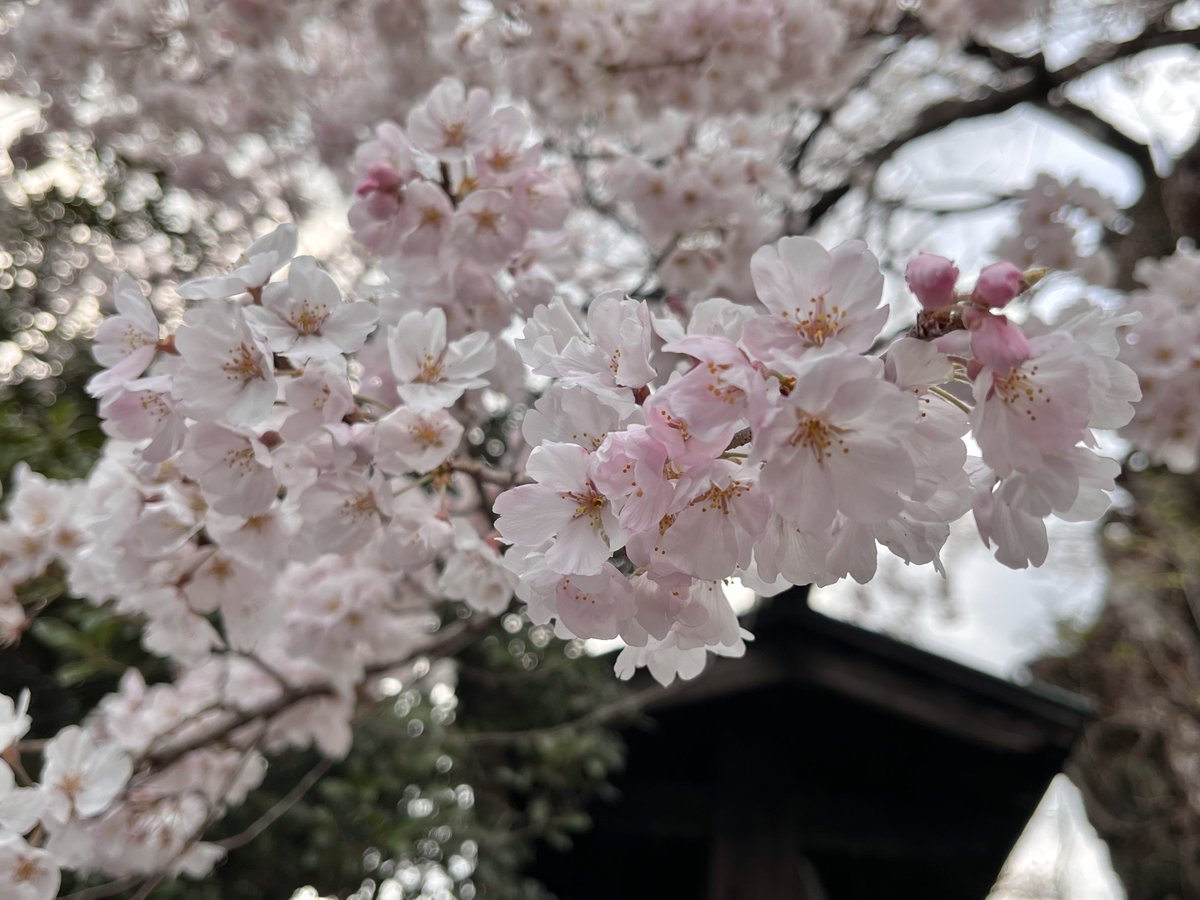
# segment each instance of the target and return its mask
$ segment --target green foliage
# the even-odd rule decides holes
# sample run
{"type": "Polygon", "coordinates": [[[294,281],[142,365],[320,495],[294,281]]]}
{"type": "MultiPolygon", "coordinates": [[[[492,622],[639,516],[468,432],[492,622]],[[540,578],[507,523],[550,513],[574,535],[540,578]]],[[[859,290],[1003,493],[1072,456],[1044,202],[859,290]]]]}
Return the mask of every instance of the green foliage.
{"type": "MultiPolygon", "coordinates": [[[[608,790],[608,776],[623,764],[623,745],[617,733],[601,726],[559,727],[625,695],[625,688],[613,680],[610,661],[579,656],[576,646],[548,638],[547,629],[523,627],[518,616],[507,616],[504,625],[521,629],[518,636],[500,627],[463,653],[455,670],[436,668],[411,686],[385,682],[392,691],[360,706],[353,750],[249,846],[231,853],[210,879],[200,883],[181,880],[161,886],[152,896],[158,900],[259,900],[286,896],[292,888],[310,883],[324,895],[371,897],[384,878],[395,877],[413,888],[449,873],[457,896],[509,900],[536,900],[549,894],[521,874],[538,839],[561,845],[590,824],[584,810],[590,799],[608,790]]],[[[312,752],[286,754],[271,760],[265,784],[215,829],[216,839],[239,835],[278,805],[319,761],[312,752]]]]}

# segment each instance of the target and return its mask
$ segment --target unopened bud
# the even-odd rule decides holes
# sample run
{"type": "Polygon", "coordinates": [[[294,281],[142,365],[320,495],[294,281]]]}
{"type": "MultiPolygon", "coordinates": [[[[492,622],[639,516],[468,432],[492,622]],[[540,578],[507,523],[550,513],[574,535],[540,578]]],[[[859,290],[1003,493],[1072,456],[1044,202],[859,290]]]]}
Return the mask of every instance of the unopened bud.
{"type": "Polygon", "coordinates": [[[959,271],[949,259],[933,254],[922,252],[908,263],[905,273],[906,283],[925,309],[932,310],[946,307],[954,304],[954,290],[959,271]]]}
{"type": "Polygon", "coordinates": [[[1012,262],[1002,261],[987,266],[981,271],[971,298],[976,302],[992,308],[1001,308],[1028,288],[1025,273],[1012,262]]]}

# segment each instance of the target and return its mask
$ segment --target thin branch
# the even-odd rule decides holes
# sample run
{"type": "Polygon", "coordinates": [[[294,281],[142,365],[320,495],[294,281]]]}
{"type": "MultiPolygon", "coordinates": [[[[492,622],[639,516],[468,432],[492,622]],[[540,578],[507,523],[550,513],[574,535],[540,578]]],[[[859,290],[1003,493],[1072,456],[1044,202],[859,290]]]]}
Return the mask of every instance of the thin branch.
{"type": "Polygon", "coordinates": [[[481,746],[503,744],[544,737],[550,737],[605,723],[639,711],[651,700],[659,699],[680,688],[687,682],[679,681],[669,689],[656,685],[595,709],[575,719],[555,725],[529,729],[505,731],[485,731],[462,734],[462,738],[468,745],[481,746]]]}
{"type": "MultiPolygon", "coordinates": [[[[860,160],[859,167],[875,169],[912,141],[931,134],[959,121],[1003,113],[1022,103],[1043,103],[1067,84],[1105,65],[1152,49],[1200,43],[1200,28],[1174,31],[1162,31],[1148,28],[1136,37],[1124,42],[1098,45],[1087,55],[1060,69],[1050,71],[1043,56],[1037,54],[1025,60],[1024,66],[1009,73],[1010,77],[1025,74],[1023,79],[972,97],[958,97],[934,104],[921,111],[905,129],[860,160]]],[[[806,223],[810,226],[824,216],[851,188],[844,184],[823,192],[806,210],[806,223]]]]}
{"type": "MultiPolygon", "coordinates": [[[[303,701],[336,693],[337,688],[328,682],[291,688],[272,701],[240,712],[216,727],[159,752],[146,755],[140,762],[158,770],[165,768],[188,754],[227,737],[239,729],[258,720],[268,721],[303,701]]],[[[422,657],[439,657],[452,655],[468,645],[482,626],[475,619],[450,624],[438,632],[435,641],[400,659],[373,664],[365,669],[365,677],[377,675],[400,667],[422,657]]]]}
{"type": "Polygon", "coordinates": [[[682,68],[702,64],[707,58],[708,52],[677,60],[665,60],[637,63],[617,63],[604,65],[603,69],[612,74],[621,74],[650,71],[673,68],[682,68]]]}
{"type": "Polygon", "coordinates": [[[480,482],[504,487],[532,483],[526,476],[495,469],[476,459],[449,459],[445,465],[449,470],[466,474],[480,482]]]}
{"type": "Polygon", "coordinates": [[[143,876],[137,875],[129,875],[104,884],[76,891],[64,896],[59,900],[99,900],[116,895],[132,887],[140,881],[143,876]]]}
{"type": "Polygon", "coordinates": [[[258,819],[243,831],[235,836],[216,842],[217,846],[227,851],[235,850],[253,841],[305,796],[308,792],[333,765],[333,760],[327,757],[321,759],[287,794],[271,807],[258,819]]]}
{"type": "Polygon", "coordinates": [[[725,451],[732,450],[750,443],[752,440],[752,433],[751,428],[747,427],[740,430],[733,435],[725,451]]]}
{"type": "Polygon", "coordinates": [[[629,296],[639,299],[643,298],[643,293],[667,257],[671,255],[679,245],[681,235],[676,233],[660,251],[651,254],[651,258],[646,269],[637,285],[628,292],[629,296]]]}

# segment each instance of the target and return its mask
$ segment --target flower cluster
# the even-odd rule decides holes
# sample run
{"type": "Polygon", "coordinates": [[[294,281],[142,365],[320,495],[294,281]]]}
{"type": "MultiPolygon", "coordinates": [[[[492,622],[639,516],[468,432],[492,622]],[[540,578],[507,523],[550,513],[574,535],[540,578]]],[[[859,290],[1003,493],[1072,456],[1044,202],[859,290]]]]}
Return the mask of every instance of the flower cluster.
{"type": "Polygon", "coordinates": [[[527,366],[553,381],[526,421],[525,435],[534,446],[525,470],[535,483],[513,488],[496,499],[497,530],[512,547],[505,556],[535,622],[553,621],[563,636],[622,639],[628,646],[618,668],[644,663],[666,678],[701,668],[705,652],[742,653],[742,638],[720,584],[734,576],[764,592],[802,583],[826,584],[848,575],[864,582],[874,575],[879,543],[911,563],[935,563],[951,522],[973,507],[984,539],[997,545],[1000,560],[1016,567],[1044,560],[1046,515],[1093,517],[1103,508],[1116,466],[1090,451],[1091,427],[1117,427],[1129,419],[1138,388],[1130,370],[1115,360],[1114,324],[1098,312],[1079,315],[1049,334],[1032,338],[997,310],[1028,288],[1028,276],[1008,262],[986,268],[969,295],[955,292],[958,272],[949,261],[923,253],[909,268],[909,283],[927,309],[915,332],[946,326],[938,347],[911,337],[894,342],[880,358],[869,355],[887,317],[878,262],[862,243],[848,242],[828,251],[811,238],[791,237],[756,252],[750,266],[759,309],[715,299],[699,304],[688,319],[653,317],[647,304],[610,293],[594,299],[583,324],[559,301],[535,311],[518,345],[527,366]],[[962,437],[970,428],[983,454],[970,460],[962,437]]]}
{"type": "Polygon", "coordinates": [[[1113,280],[1115,264],[1108,250],[1097,243],[1096,236],[1101,229],[1113,227],[1118,218],[1118,209],[1111,199],[1074,179],[1064,185],[1050,174],[1040,173],[1030,188],[1017,192],[1015,196],[1021,202],[1014,230],[999,242],[996,252],[1002,257],[1024,266],[1041,266],[1060,271],[1075,271],[1092,284],[1107,285],[1113,280]]]}
{"type": "Polygon", "coordinates": [[[81,850],[75,837],[82,823],[94,821],[124,790],[131,776],[131,759],[114,743],[98,744],[88,732],[77,726],[69,726],[45,744],[39,783],[30,783],[22,768],[15,771],[6,761],[31,725],[28,709],[30,696],[26,690],[15,703],[9,696],[0,695],[0,776],[0,883],[15,900],[50,900],[58,894],[61,863],[81,850]],[[45,846],[31,845],[24,838],[35,829],[50,836],[45,846]],[[25,784],[18,786],[18,775],[25,784]]]}
{"type": "Polygon", "coordinates": [[[764,120],[735,117],[716,125],[701,138],[692,133],[686,115],[667,116],[654,128],[649,128],[635,152],[623,152],[602,168],[599,178],[619,210],[628,214],[653,251],[658,285],[673,297],[705,297],[717,295],[753,302],[755,292],[750,279],[750,260],[755,251],[779,232],[782,208],[792,186],[776,162],[784,141],[779,128],[764,120]]]}
{"type": "Polygon", "coordinates": [[[1097,518],[1106,508],[1119,466],[1094,452],[1093,429],[1115,429],[1129,423],[1141,394],[1135,372],[1119,360],[1115,329],[1129,320],[1085,304],[1068,310],[1052,328],[1030,316],[1022,325],[1010,320],[1001,310],[1044,274],[1044,270],[1023,271],[1008,261],[985,267],[969,295],[955,292],[958,271],[948,259],[922,253],[908,265],[905,278],[924,308],[917,329],[938,331],[959,324],[966,328],[937,336],[937,346],[962,364],[972,384],[971,428],[982,458],[971,467],[974,518],[984,541],[996,546],[996,559],[1011,567],[1042,564],[1049,549],[1044,518],[1052,514],[1068,520],[1085,521],[1097,518]]]}
{"type": "Polygon", "coordinates": [[[377,126],[376,139],[360,147],[356,157],[358,176],[349,220],[360,242],[375,253],[410,269],[455,273],[454,283],[441,286],[422,285],[427,291],[463,289],[461,285],[509,266],[527,248],[545,241],[545,233],[559,230],[570,206],[563,185],[540,168],[540,147],[531,140],[530,123],[524,114],[514,106],[495,107],[487,91],[477,87],[468,92],[458,80],[447,79],[438,84],[423,103],[410,110],[406,129],[390,122],[377,126]]]}
{"type": "Polygon", "coordinates": [[[1196,342],[1200,334],[1200,298],[1195,287],[1200,276],[1200,252],[1180,246],[1172,256],[1159,260],[1146,259],[1139,262],[1134,275],[1145,287],[1132,293],[1126,307],[1141,318],[1123,326],[1119,359],[1138,373],[1145,396],[1133,419],[1120,433],[1154,461],[1176,472],[1194,472],[1200,464],[1200,365],[1196,342]]]}

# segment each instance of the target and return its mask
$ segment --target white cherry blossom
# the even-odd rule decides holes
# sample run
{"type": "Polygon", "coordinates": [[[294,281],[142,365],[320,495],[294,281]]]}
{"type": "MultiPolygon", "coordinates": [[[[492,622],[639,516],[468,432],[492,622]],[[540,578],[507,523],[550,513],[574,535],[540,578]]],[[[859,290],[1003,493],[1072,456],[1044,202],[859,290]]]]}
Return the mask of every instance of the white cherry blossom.
{"type": "Polygon", "coordinates": [[[215,421],[223,418],[234,426],[251,426],[263,421],[275,403],[277,392],[272,356],[264,343],[250,328],[240,308],[226,305],[207,305],[189,311],[176,335],[176,345],[181,357],[181,365],[174,375],[173,390],[178,408],[190,416],[202,421],[215,421]]]}
{"type": "Polygon", "coordinates": [[[30,693],[28,689],[22,690],[15,703],[11,697],[0,694],[0,753],[6,750],[26,734],[31,724],[31,720],[28,714],[30,699],[30,693]]]}
{"type": "Polygon", "coordinates": [[[273,274],[287,264],[295,254],[298,242],[298,234],[294,225],[285,223],[253,242],[239,259],[236,268],[229,274],[191,280],[180,285],[178,289],[179,296],[187,300],[219,299],[232,297],[249,290],[257,290],[267,283],[273,274]]]}
{"type": "Polygon", "coordinates": [[[128,275],[121,275],[113,282],[112,293],[118,314],[105,319],[96,333],[92,352],[96,360],[106,370],[90,378],[87,389],[95,397],[107,397],[115,390],[141,375],[156,357],[159,337],[159,323],[152,307],[134,280],[128,275]]]}
{"type": "Polygon", "coordinates": [[[492,368],[496,359],[496,348],[491,337],[483,332],[474,332],[454,341],[447,342],[447,322],[445,313],[440,307],[424,312],[410,312],[389,330],[387,338],[390,362],[400,396],[415,410],[430,411],[451,406],[466,390],[485,386],[488,382],[480,376],[492,368]]]}
{"type": "Polygon", "coordinates": [[[331,277],[317,266],[316,260],[307,255],[292,260],[286,283],[268,284],[262,292],[262,306],[252,306],[245,309],[246,318],[257,333],[263,336],[271,350],[299,364],[311,359],[326,360],[359,350],[378,321],[378,312],[374,305],[364,301],[345,303],[339,289],[331,277]]]}
{"type": "Polygon", "coordinates": [[[45,745],[44,765],[40,780],[45,802],[44,818],[49,822],[62,823],[73,817],[91,817],[103,812],[117,797],[124,788],[132,772],[132,761],[122,750],[111,744],[98,744],[82,727],[72,725],[62,730],[45,745]]]}

